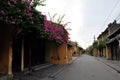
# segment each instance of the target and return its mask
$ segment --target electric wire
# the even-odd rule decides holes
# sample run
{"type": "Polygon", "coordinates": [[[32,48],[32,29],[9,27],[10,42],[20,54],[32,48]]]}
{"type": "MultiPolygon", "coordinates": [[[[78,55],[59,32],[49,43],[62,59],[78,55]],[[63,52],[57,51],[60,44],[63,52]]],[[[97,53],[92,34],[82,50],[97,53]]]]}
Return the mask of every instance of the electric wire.
{"type": "Polygon", "coordinates": [[[104,21],[103,25],[104,27],[106,23],[111,16],[113,12],[117,6],[120,1],[120,0],[117,0],[115,4],[111,10],[111,11],[105,20],[105,23],[104,21]]]}

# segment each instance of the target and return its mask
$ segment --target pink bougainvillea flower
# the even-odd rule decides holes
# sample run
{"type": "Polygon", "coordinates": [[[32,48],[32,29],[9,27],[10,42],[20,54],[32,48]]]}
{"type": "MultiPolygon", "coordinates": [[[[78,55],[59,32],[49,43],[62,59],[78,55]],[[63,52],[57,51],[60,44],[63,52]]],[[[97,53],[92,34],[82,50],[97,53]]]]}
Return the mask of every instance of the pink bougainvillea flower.
{"type": "Polygon", "coordinates": [[[31,21],[33,18],[31,15],[30,17],[31,21]]]}
{"type": "Polygon", "coordinates": [[[17,34],[20,34],[22,31],[22,29],[18,28],[17,30],[17,34]]]}
{"type": "Polygon", "coordinates": [[[22,14],[27,15],[27,13],[25,12],[22,14]]]}
{"type": "Polygon", "coordinates": [[[17,2],[18,1],[14,0],[14,4],[17,4],[17,2]]]}
{"type": "Polygon", "coordinates": [[[45,18],[44,22],[45,20],[44,25],[45,23],[45,29],[48,34],[49,32],[49,36],[48,39],[50,40],[54,40],[58,43],[60,44],[65,43],[68,41],[68,32],[65,30],[63,25],[60,25],[56,23],[48,21],[48,19],[47,21],[45,17],[44,20],[45,18]]]}
{"type": "Polygon", "coordinates": [[[4,10],[1,10],[0,13],[5,14],[4,10]]]}
{"type": "Polygon", "coordinates": [[[25,3],[30,4],[30,1],[28,0],[23,0],[25,3]]]}
{"type": "Polygon", "coordinates": [[[8,5],[11,5],[10,1],[8,0],[7,4],[8,2],[8,5]]]}
{"type": "Polygon", "coordinates": [[[16,22],[14,21],[12,21],[11,24],[16,24],[16,22]]]}
{"type": "Polygon", "coordinates": [[[29,5],[28,10],[30,10],[31,12],[32,9],[29,5]]]}

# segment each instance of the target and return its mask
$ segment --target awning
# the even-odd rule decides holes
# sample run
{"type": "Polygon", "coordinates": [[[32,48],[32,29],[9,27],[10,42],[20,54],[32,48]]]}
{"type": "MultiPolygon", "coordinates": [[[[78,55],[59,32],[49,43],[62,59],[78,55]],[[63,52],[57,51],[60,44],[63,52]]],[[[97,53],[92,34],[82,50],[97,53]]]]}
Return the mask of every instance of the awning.
{"type": "Polygon", "coordinates": [[[109,44],[115,41],[117,39],[115,38],[111,38],[113,39],[109,39],[106,43],[107,44],[109,44]]]}
{"type": "Polygon", "coordinates": [[[120,34],[119,34],[117,35],[116,36],[116,37],[110,39],[105,43],[108,44],[109,44],[115,41],[116,41],[120,40],[120,34]]]}

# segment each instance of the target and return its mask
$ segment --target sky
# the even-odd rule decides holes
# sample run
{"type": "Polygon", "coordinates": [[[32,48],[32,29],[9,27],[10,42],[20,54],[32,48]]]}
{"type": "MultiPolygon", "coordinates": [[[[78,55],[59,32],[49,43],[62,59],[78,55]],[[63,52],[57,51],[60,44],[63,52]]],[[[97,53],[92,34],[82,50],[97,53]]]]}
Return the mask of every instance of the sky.
{"type": "Polygon", "coordinates": [[[72,30],[68,30],[70,38],[70,40],[78,42],[78,43],[81,47],[85,49],[90,46],[93,43],[94,39],[94,35],[97,40],[97,38],[101,32],[102,32],[106,29],[108,24],[113,22],[115,19],[120,13],[120,1],[118,0],[47,0],[43,3],[47,5],[45,6],[38,6],[35,8],[43,13],[41,14],[43,14],[47,15],[47,19],[50,20],[48,13],[52,16],[57,13],[57,17],[56,15],[55,20],[57,20],[59,16],[65,15],[62,21],[63,21],[62,24],[64,24],[68,22],[72,22],[66,26],[66,28],[70,28],[72,30]]]}

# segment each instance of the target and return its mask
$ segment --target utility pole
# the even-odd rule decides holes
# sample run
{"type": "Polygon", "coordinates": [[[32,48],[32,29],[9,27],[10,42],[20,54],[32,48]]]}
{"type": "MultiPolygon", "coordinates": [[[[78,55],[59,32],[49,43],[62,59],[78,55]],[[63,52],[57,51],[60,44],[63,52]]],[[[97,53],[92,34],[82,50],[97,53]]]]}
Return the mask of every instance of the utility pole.
{"type": "Polygon", "coordinates": [[[95,34],[94,36],[94,43],[95,41],[95,34]]]}

